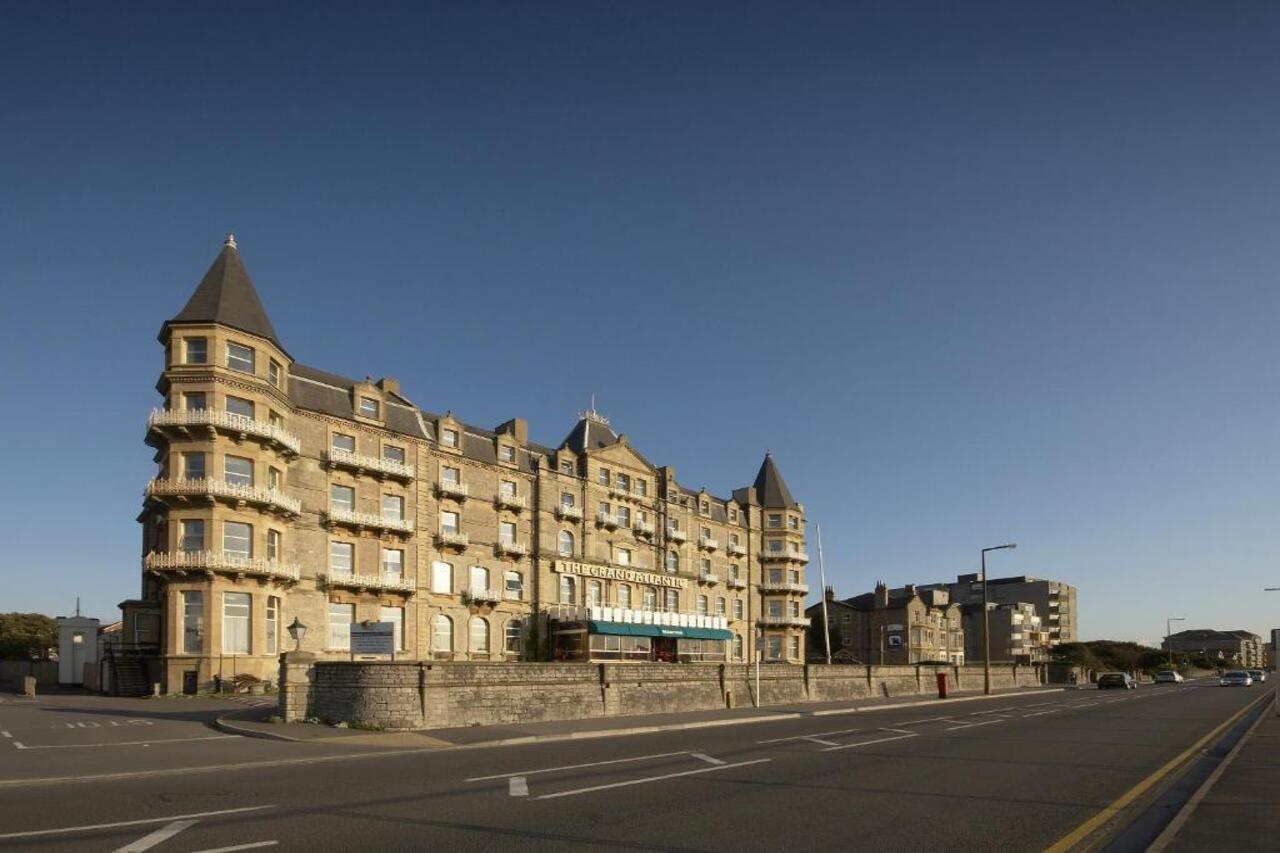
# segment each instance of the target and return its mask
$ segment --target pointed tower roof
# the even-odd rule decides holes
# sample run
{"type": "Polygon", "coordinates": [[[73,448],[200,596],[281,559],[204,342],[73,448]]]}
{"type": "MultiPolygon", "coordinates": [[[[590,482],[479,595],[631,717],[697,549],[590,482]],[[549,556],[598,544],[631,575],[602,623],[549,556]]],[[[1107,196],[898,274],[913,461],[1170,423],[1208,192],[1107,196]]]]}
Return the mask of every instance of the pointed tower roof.
{"type": "Polygon", "coordinates": [[[595,395],[591,394],[591,406],[584,412],[580,413],[579,421],[560,445],[560,449],[569,449],[576,454],[613,445],[619,442],[619,436],[612,430],[609,419],[600,414],[595,407],[595,395]]]}
{"type": "Polygon", "coordinates": [[[282,346],[243,264],[233,235],[228,235],[224,246],[182,310],[165,324],[165,328],[174,324],[201,323],[219,323],[267,339],[283,350],[282,346]]]}
{"type": "Polygon", "coordinates": [[[762,506],[772,508],[793,508],[798,505],[793,498],[774,462],[771,453],[767,452],[753,485],[756,497],[762,506]]]}

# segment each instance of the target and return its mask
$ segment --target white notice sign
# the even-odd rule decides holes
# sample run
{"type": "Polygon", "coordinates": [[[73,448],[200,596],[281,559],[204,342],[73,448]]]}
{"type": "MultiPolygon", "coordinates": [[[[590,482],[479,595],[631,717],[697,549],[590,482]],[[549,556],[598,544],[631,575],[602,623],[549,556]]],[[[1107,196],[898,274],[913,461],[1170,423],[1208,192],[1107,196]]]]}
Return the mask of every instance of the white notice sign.
{"type": "Polygon", "coordinates": [[[366,621],[352,624],[351,629],[350,651],[352,655],[394,655],[394,623],[388,622],[374,622],[366,621]]]}

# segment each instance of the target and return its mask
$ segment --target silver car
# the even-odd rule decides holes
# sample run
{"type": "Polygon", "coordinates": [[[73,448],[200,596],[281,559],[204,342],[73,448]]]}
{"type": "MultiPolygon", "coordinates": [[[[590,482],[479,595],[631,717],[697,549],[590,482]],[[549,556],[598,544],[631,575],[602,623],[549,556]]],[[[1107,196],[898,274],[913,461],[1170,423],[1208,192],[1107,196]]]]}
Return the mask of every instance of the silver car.
{"type": "Polygon", "coordinates": [[[1225,672],[1220,678],[1219,682],[1220,686],[1241,686],[1248,687],[1253,685],[1253,679],[1248,671],[1239,670],[1225,672]]]}

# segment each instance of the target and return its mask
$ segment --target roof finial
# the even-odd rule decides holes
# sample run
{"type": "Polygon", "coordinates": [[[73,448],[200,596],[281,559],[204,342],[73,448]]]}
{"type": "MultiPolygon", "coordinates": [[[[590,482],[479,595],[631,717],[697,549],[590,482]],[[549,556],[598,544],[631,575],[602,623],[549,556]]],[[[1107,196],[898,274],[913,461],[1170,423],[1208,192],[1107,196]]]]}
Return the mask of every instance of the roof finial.
{"type": "Polygon", "coordinates": [[[590,395],[590,404],[589,409],[585,412],[580,413],[580,417],[606,426],[610,425],[609,419],[600,414],[596,409],[596,396],[594,392],[590,395]]]}
{"type": "Polygon", "coordinates": [[[237,244],[233,233],[228,233],[224,245],[230,248],[235,249],[237,248],[237,244]]]}

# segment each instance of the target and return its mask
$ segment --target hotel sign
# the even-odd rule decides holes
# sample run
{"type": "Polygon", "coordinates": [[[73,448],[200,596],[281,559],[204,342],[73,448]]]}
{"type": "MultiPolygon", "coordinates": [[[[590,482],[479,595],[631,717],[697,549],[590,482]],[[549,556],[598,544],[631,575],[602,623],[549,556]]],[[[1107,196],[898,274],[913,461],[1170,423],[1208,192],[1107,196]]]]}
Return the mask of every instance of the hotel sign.
{"type": "Polygon", "coordinates": [[[589,577],[638,583],[679,589],[687,586],[687,579],[671,575],[660,574],[613,566],[561,560],[555,560],[552,567],[552,571],[589,577]]]}

